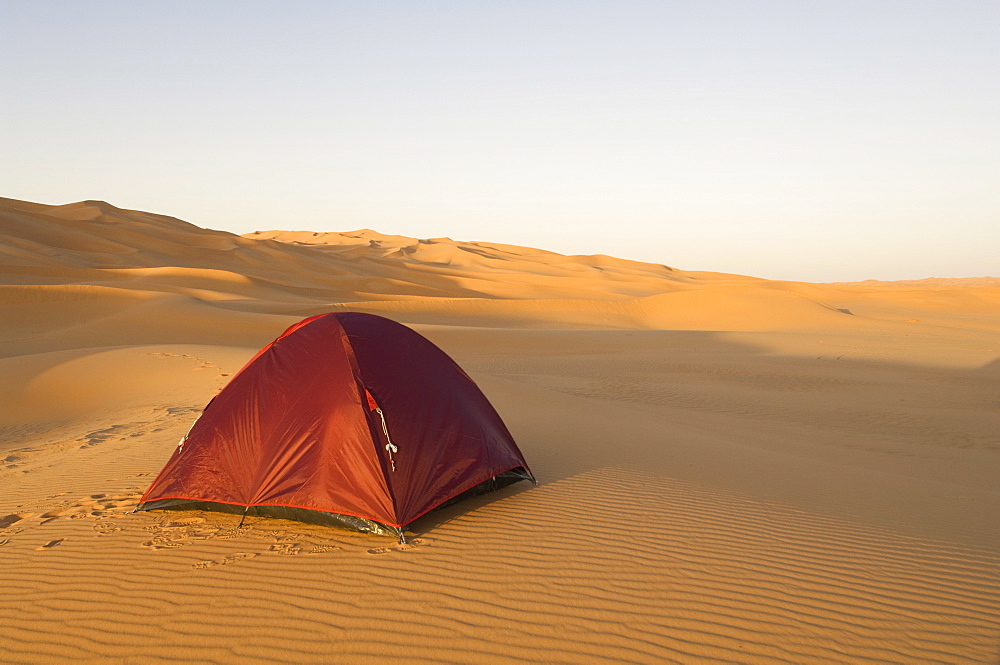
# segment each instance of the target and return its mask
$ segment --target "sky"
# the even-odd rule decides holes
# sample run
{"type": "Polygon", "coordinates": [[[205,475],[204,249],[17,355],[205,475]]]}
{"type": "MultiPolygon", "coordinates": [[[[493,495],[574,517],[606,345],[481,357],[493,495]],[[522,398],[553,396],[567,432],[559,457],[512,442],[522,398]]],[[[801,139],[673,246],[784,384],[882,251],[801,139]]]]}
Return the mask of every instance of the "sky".
{"type": "Polygon", "coordinates": [[[336,231],[372,228],[384,233],[527,245],[570,254],[606,254],[678,267],[810,282],[1000,275],[1000,3],[984,1],[615,1],[225,2],[2,1],[0,12],[0,196],[53,204],[95,199],[237,233],[269,229],[336,231]]]}

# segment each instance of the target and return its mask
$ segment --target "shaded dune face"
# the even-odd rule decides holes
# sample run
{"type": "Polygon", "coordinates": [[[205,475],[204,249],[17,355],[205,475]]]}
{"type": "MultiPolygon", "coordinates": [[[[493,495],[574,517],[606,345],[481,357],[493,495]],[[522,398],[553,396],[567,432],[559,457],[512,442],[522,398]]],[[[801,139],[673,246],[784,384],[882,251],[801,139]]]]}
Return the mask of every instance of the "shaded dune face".
{"type": "Polygon", "coordinates": [[[384,663],[981,663],[995,665],[1000,654],[1000,439],[1000,279],[925,280],[909,283],[810,284],[683,270],[603,256],[574,256],[486,242],[407,238],[364,230],[339,233],[268,231],[239,236],[97,201],[55,206],[0,199],[0,589],[0,661],[384,663]],[[408,542],[278,519],[204,512],[131,512],[204,407],[265,343],[305,316],[334,311],[370,311],[413,326],[466,370],[506,424],[541,486],[521,483],[429,513],[413,522],[408,542]]]}

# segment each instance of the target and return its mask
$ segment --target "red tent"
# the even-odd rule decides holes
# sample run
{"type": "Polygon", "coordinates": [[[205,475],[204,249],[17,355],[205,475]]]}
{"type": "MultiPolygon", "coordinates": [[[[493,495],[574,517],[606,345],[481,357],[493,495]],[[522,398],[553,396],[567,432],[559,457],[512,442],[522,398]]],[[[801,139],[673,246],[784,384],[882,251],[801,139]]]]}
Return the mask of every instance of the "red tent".
{"type": "Polygon", "coordinates": [[[502,420],[470,377],[440,349],[412,329],[382,317],[359,313],[331,313],[308,318],[288,328],[282,335],[259,351],[206,407],[139,502],[139,510],[182,506],[339,523],[359,530],[403,536],[406,526],[432,509],[469,494],[485,492],[533,476],[502,420]]]}

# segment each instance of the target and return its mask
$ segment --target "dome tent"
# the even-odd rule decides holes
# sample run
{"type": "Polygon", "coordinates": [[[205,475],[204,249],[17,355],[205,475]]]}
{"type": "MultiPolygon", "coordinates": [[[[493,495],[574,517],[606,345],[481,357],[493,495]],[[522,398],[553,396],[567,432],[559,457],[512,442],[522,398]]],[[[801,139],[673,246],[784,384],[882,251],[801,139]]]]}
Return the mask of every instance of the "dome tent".
{"type": "Polygon", "coordinates": [[[402,535],[409,524],[433,509],[472,494],[491,491],[521,479],[535,479],[502,420],[470,377],[447,355],[427,339],[406,326],[375,315],[349,312],[318,315],[295,324],[256,354],[208,404],[140,500],[137,510],[185,507],[333,523],[357,530],[402,535]]]}

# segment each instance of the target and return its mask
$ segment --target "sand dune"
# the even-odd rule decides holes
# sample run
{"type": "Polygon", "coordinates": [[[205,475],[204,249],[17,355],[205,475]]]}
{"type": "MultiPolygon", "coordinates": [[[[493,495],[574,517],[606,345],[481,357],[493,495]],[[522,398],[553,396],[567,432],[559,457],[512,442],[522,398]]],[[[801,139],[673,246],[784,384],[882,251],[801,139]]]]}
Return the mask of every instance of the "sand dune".
{"type": "Polygon", "coordinates": [[[238,236],[100,202],[52,206],[2,199],[0,203],[0,566],[0,660],[7,662],[82,662],[559,663],[1000,663],[1000,279],[926,280],[904,283],[807,284],[684,270],[602,256],[571,256],[501,244],[384,235],[368,230],[339,233],[269,231],[238,236]],[[241,530],[231,514],[129,512],[201,408],[259,347],[301,316],[339,309],[376,312],[413,325],[459,361],[497,406],[542,484],[538,488],[518,485],[432,513],[414,524],[408,547],[380,537],[279,520],[253,519],[241,530]]]}
{"type": "Polygon", "coordinates": [[[40,299],[87,292],[96,319],[106,300],[111,310],[141,292],[143,299],[166,294],[184,295],[215,309],[295,317],[341,308],[391,313],[404,322],[503,327],[695,329],[747,331],[811,328],[879,322],[888,324],[921,323],[948,327],[958,316],[963,325],[995,331],[999,325],[1000,283],[984,277],[970,283],[935,280],[921,285],[877,284],[835,285],[774,282],[742,276],[680,270],[604,256],[566,256],[542,250],[489,243],[387,236],[368,230],[340,233],[269,231],[238,236],[199,228],[169,217],[119,209],[99,201],[52,207],[0,198],[0,276],[0,302],[15,304],[35,293],[40,299]],[[66,291],[69,285],[105,288],[100,291],[66,291]]]}

